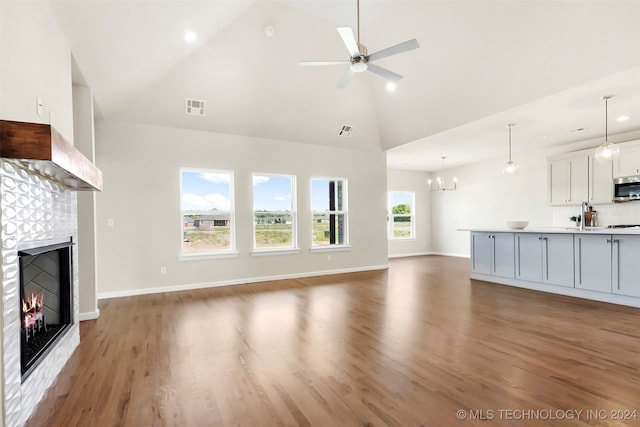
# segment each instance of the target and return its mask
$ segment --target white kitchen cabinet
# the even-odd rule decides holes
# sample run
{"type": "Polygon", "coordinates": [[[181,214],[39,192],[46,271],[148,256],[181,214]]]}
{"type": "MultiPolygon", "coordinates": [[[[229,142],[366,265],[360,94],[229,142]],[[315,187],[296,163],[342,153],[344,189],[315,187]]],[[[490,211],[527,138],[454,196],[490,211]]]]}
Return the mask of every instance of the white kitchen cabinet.
{"type": "Polygon", "coordinates": [[[587,201],[589,197],[589,156],[585,154],[576,157],[553,160],[548,162],[548,182],[549,204],[554,205],[580,205],[583,201],[587,201]]]}
{"type": "Polygon", "coordinates": [[[574,243],[572,234],[541,234],[542,250],[542,282],[547,284],[562,285],[560,286],[574,287],[574,243]]]}
{"type": "Polygon", "coordinates": [[[535,233],[516,233],[515,237],[516,267],[515,275],[517,279],[525,280],[535,282],[542,282],[542,235],[535,233]]]}
{"type": "Polygon", "coordinates": [[[631,176],[640,174],[640,145],[634,143],[627,145],[622,145],[620,148],[620,153],[618,157],[613,160],[613,178],[631,176]]]}
{"type": "Polygon", "coordinates": [[[613,164],[610,162],[601,162],[596,160],[594,156],[589,156],[589,195],[588,202],[591,204],[599,204],[612,203],[613,199],[613,164]]]}
{"type": "Polygon", "coordinates": [[[612,292],[618,294],[630,296],[640,297],[640,279],[638,273],[638,254],[640,254],[640,236],[620,235],[611,235],[613,253],[612,272],[612,292]]]}
{"type": "Polygon", "coordinates": [[[595,234],[591,235],[582,234],[578,234],[574,236],[575,252],[575,288],[612,293],[612,236],[608,235],[595,234]]]}
{"type": "Polygon", "coordinates": [[[514,233],[506,233],[502,232],[494,233],[489,233],[473,232],[471,235],[471,252],[472,272],[477,273],[512,278],[515,276],[514,269],[515,256],[514,243],[514,233]]]}

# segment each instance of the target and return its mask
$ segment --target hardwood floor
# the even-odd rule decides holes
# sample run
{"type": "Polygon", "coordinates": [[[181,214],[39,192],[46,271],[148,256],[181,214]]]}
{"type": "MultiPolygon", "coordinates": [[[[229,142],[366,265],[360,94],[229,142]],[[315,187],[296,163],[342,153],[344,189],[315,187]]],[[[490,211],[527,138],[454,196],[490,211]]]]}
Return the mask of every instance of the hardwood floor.
{"type": "Polygon", "coordinates": [[[81,344],[27,426],[449,426],[640,425],[640,310],[469,280],[469,260],[431,256],[390,260],[390,270],[339,275],[106,300],[100,301],[101,318],[81,323],[81,344]]]}

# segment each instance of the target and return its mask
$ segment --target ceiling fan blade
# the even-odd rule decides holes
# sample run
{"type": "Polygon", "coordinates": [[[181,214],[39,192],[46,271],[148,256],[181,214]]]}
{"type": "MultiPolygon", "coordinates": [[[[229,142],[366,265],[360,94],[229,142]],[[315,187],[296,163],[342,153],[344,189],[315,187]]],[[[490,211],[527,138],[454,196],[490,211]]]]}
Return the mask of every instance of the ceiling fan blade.
{"type": "Polygon", "coordinates": [[[338,27],[337,30],[352,58],[361,56],[356,39],[351,28],[349,27],[338,27]]]}
{"type": "Polygon", "coordinates": [[[346,61],[342,60],[343,61],[301,61],[297,63],[301,66],[317,66],[336,65],[341,65],[350,64],[350,61],[346,61]]]}
{"type": "Polygon", "coordinates": [[[368,57],[369,62],[393,55],[405,52],[411,50],[416,49],[420,47],[416,39],[412,39],[396,45],[381,50],[371,54],[368,57]]]}
{"type": "Polygon", "coordinates": [[[338,82],[337,87],[339,89],[344,89],[350,81],[355,73],[349,68],[347,68],[341,80],[338,82]]]}
{"type": "Polygon", "coordinates": [[[401,80],[402,76],[391,71],[373,64],[369,63],[367,65],[367,70],[372,72],[390,81],[395,82],[401,80]]]}

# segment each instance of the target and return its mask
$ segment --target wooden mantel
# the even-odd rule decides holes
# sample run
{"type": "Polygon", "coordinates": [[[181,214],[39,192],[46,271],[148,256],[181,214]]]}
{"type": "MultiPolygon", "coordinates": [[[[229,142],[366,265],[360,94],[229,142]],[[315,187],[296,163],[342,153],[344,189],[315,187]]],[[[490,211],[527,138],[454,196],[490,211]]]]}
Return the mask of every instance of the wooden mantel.
{"type": "Polygon", "coordinates": [[[89,160],[49,124],[32,123],[0,120],[0,157],[16,161],[29,170],[75,190],[102,191],[103,184],[101,170],[89,160]]]}

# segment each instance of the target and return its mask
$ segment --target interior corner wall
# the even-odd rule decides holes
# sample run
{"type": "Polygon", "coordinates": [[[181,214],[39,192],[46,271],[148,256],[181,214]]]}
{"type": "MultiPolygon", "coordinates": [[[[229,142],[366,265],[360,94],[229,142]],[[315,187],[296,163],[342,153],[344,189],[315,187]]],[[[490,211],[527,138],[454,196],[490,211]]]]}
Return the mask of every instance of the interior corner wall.
{"type": "Polygon", "coordinates": [[[383,151],[339,148],[147,125],[110,121],[95,121],[96,163],[103,171],[104,191],[96,195],[97,209],[97,238],[99,298],[247,282],[268,279],[383,268],[387,267],[386,210],[386,160],[383,151]],[[234,170],[237,257],[218,259],[179,260],[182,230],[179,169],[192,168],[234,170]],[[252,173],[278,173],[295,175],[297,179],[298,233],[299,253],[287,255],[252,256],[253,237],[252,214],[252,173]],[[342,177],[348,180],[348,205],[350,250],[329,252],[310,252],[311,240],[310,181],[311,177],[342,177]],[[160,275],[161,267],[166,267],[166,274],[160,275]]]}
{"type": "Polygon", "coordinates": [[[415,193],[415,239],[405,239],[389,240],[388,245],[388,255],[390,258],[408,256],[425,255],[431,252],[431,196],[426,184],[429,174],[425,172],[404,170],[388,169],[387,174],[387,191],[406,191],[415,193]]]}
{"type": "MultiPolygon", "coordinates": [[[[80,299],[79,304],[80,320],[96,319],[99,314],[97,299],[96,244],[96,212],[95,205],[96,193],[92,191],[80,191],[78,195],[78,230],[79,234],[77,249],[79,257],[79,276],[80,299]]],[[[94,122],[93,97],[91,88],[79,85],[73,85],[74,131],[76,148],[91,161],[95,163],[94,122]]]]}

